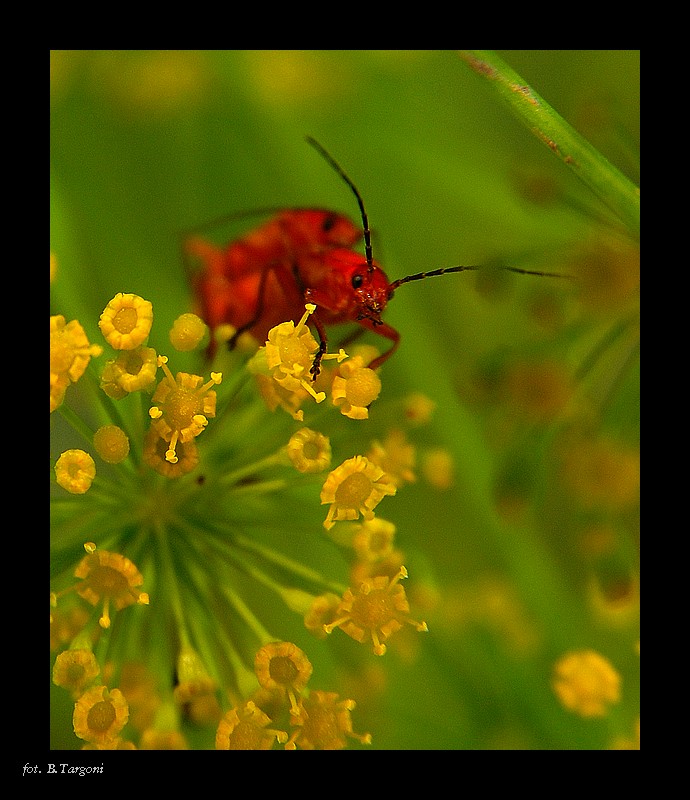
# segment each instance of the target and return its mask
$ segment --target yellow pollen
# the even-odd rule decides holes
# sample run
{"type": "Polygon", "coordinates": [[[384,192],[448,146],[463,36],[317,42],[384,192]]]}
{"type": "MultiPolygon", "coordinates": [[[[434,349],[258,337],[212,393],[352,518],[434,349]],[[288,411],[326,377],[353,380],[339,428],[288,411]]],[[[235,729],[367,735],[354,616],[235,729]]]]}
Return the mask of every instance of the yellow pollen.
{"type": "Polygon", "coordinates": [[[89,711],[87,716],[88,726],[92,731],[100,733],[108,730],[112,725],[116,717],[115,710],[111,702],[102,701],[95,704],[89,711]]]}
{"type": "Polygon", "coordinates": [[[336,501],[339,505],[352,508],[357,508],[364,503],[371,491],[372,483],[370,479],[362,473],[358,472],[351,475],[346,478],[335,491],[335,495],[336,501]]]}
{"type": "Polygon", "coordinates": [[[138,319],[137,311],[133,308],[129,307],[120,309],[113,318],[113,325],[118,332],[124,334],[129,334],[136,327],[138,319]]]}

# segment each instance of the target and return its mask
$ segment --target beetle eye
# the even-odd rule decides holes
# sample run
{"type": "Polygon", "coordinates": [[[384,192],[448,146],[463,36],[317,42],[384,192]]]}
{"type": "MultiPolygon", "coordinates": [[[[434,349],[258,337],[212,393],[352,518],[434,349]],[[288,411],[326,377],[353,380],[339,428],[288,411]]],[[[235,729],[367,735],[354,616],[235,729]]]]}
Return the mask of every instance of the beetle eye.
{"type": "Polygon", "coordinates": [[[363,282],[363,276],[358,273],[354,275],[351,280],[351,283],[354,289],[360,288],[363,282]]]}
{"type": "Polygon", "coordinates": [[[324,218],[322,225],[322,231],[327,233],[335,226],[336,220],[335,215],[329,215],[324,218]]]}

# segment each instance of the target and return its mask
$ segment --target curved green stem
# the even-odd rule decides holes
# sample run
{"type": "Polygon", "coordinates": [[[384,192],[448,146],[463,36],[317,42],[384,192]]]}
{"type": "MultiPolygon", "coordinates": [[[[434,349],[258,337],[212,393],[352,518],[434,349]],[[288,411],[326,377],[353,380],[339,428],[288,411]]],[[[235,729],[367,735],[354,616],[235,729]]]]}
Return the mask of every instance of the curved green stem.
{"type": "Polygon", "coordinates": [[[523,123],[565,164],[636,234],[640,228],[640,190],[568,123],[514,71],[492,51],[482,50],[459,50],[460,56],[477,74],[488,81],[523,123]]]}

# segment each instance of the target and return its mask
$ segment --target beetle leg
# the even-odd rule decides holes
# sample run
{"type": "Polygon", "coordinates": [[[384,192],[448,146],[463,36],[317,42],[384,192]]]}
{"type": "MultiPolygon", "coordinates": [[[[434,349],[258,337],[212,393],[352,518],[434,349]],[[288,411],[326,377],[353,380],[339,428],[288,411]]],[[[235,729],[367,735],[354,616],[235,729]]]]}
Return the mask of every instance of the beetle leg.
{"type": "Polygon", "coordinates": [[[327,336],[325,328],[318,316],[318,309],[309,317],[309,322],[313,324],[316,329],[319,336],[319,346],[314,358],[310,372],[312,376],[312,381],[316,380],[320,372],[320,367],[322,359],[327,350],[327,336]]]}
{"type": "Polygon", "coordinates": [[[279,265],[269,265],[262,272],[258,290],[257,302],[254,314],[250,320],[238,328],[228,341],[228,347],[230,350],[234,349],[238,339],[242,334],[253,327],[261,318],[264,312],[265,292],[269,273],[275,269],[279,265]]]}
{"type": "Polygon", "coordinates": [[[399,345],[400,341],[400,335],[398,331],[387,323],[374,324],[371,320],[363,319],[359,324],[365,328],[392,341],[392,346],[385,352],[377,357],[368,365],[370,369],[376,369],[392,356],[399,345]]]}

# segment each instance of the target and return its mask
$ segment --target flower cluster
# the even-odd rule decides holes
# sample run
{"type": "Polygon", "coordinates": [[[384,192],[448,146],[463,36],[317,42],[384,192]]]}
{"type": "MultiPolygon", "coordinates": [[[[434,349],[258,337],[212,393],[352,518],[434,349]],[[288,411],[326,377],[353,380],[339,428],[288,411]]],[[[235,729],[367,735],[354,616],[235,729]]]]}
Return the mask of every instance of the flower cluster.
{"type": "MultiPolygon", "coordinates": [[[[359,652],[353,663],[386,653],[388,643],[403,627],[426,632],[426,622],[415,620],[402,581],[407,575],[404,553],[395,546],[395,524],[377,515],[379,504],[415,478],[415,449],[403,430],[428,418],[432,405],[426,398],[410,398],[397,425],[389,429],[378,427],[368,446],[352,455],[349,425],[362,426],[381,391],[381,377],[366,365],[377,355],[367,350],[322,354],[319,376],[311,368],[319,347],[307,324],[316,307],[307,305],[301,320],[279,323],[252,357],[218,347],[208,373],[173,372],[170,358],[148,344],[154,318],[152,304],[134,293],[119,293],[106,305],[97,324],[112,353],[89,343],[79,322],[51,317],[51,410],[70,427],[55,426],[57,438],[75,445],[55,454],[52,533],[51,647],[54,651],[53,682],[73,697],[73,733],[84,749],[335,749],[372,744],[371,734],[355,732],[355,701],[313,680],[309,647],[328,648],[332,634],[359,652]],[[290,540],[307,536],[314,550],[342,552],[342,574],[326,575],[293,553],[290,540]],[[80,379],[88,382],[79,406],[89,397],[91,413],[77,414],[66,400],[66,388],[80,379]],[[297,642],[284,640],[280,624],[293,631],[297,619],[304,636],[297,642]]],[[[168,338],[175,350],[188,353],[208,341],[206,326],[196,315],[184,314],[174,324],[168,338]]]]}

